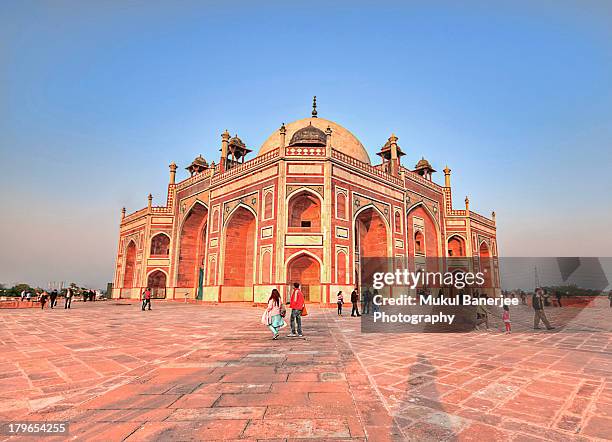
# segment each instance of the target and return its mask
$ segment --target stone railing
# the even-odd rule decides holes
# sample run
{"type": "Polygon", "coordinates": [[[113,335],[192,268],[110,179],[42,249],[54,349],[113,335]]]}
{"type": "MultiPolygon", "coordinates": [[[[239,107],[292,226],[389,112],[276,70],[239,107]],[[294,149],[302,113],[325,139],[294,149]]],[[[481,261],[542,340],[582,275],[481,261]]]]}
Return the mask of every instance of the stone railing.
{"type": "Polygon", "coordinates": [[[121,224],[124,224],[135,220],[147,214],[148,212],[148,208],[146,207],[144,208],[136,211],[128,215],[127,215],[122,219],[121,224]]]}
{"type": "Polygon", "coordinates": [[[285,156],[309,156],[324,157],[326,154],[326,147],[285,147],[285,156]]]}
{"type": "Polygon", "coordinates": [[[443,189],[443,186],[441,186],[432,181],[427,180],[416,173],[402,166],[401,169],[405,174],[406,179],[413,181],[417,183],[425,186],[436,192],[441,193],[443,189]]]}
{"type": "Polygon", "coordinates": [[[176,184],[176,190],[179,191],[184,189],[198,182],[211,176],[213,169],[209,168],[202,172],[194,175],[176,184]]]}
{"type": "Polygon", "coordinates": [[[332,158],[339,160],[341,162],[354,167],[363,171],[399,186],[402,186],[402,181],[398,178],[393,176],[378,168],[358,160],[339,151],[332,149],[332,158]]]}
{"type": "Polygon", "coordinates": [[[481,223],[490,227],[495,227],[495,222],[492,220],[474,212],[470,211],[469,214],[470,218],[471,218],[481,223]]]}
{"type": "Polygon", "coordinates": [[[232,177],[244,174],[248,171],[259,167],[265,163],[269,162],[279,156],[278,149],[274,149],[262,155],[256,157],[244,163],[234,167],[222,173],[215,172],[215,175],[213,175],[212,182],[217,183],[232,177]]]}

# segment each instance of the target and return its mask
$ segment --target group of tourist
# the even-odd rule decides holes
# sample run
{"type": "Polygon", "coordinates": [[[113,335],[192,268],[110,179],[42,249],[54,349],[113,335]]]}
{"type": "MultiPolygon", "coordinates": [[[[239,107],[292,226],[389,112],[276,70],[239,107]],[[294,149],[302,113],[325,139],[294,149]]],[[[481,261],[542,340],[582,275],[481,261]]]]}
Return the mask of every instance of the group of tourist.
{"type": "MultiPolygon", "coordinates": [[[[60,297],[60,292],[55,289],[49,292],[49,291],[42,289],[34,290],[34,294],[40,305],[43,310],[47,304],[50,309],[54,309],[57,305],[58,298],[60,297]]],[[[78,291],[72,287],[68,287],[63,294],[64,300],[64,309],[71,309],[72,301],[78,291]]],[[[81,298],[83,302],[96,300],[96,292],[93,290],[81,290],[81,298]]],[[[21,301],[32,301],[33,297],[31,291],[27,290],[23,290],[20,295],[21,301]]]]}
{"type": "MultiPolygon", "coordinates": [[[[544,297],[544,290],[538,286],[532,296],[532,307],[534,311],[534,321],[533,326],[534,330],[541,330],[540,323],[544,324],[547,330],[552,330],[556,328],[551,325],[545,313],[544,308],[545,304],[544,297]]],[[[484,304],[479,304],[476,308],[476,322],[475,327],[478,331],[483,325],[485,330],[489,330],[489,316],[491,313],[484,304]]],[[[510,310],[508,305],[503,306],[502,320],[504,323],[506,333],[511,333],[511,329],[510,310]]],[[[527,306],[526,299],[526,295],[521,291],[520,293],[521,303],[527,306]]],[[[486,294],[476,295],[486,297],[486,294]]],[[[512,298],[515,296],[509,296],[512,298]]]]}
{"type": "MultiPolygon", "coordinates": [[[[350,301],[352,305],[351,314],[352,317],[359,317],[363,314],[370,314],[376,310],[376,305],[372,303],[373,298],[379,294],[377,289],[366,288],[361,299],[361,314],[359,311],[360,298],[358,289],[356,287],[351,293],[350,301]]],[[[337,295],[337,310],[338,316],[342,316],[344,301],[344,296],[342,291],[339,291],[337,295]]]]}

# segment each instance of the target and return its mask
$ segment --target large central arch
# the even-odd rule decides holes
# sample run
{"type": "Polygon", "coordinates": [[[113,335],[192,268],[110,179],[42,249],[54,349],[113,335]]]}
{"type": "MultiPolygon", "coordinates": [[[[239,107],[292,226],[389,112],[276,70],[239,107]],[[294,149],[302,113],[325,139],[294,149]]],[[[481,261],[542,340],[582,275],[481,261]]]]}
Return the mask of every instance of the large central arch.
{"type": "Polygon", "coordinates": [[[409,241],[408,248],[410,263],[410,267],[414,269],[420,268],[430,272],[434,272],[439,270],[441,265],[440,259],[447,255],[442,253],[442,242],[439,225],[437,219],[426,205],[420,202],[407,209],[406,226],[409,241]]]}
{"type": "Polygon", "coordinates": [[[195,289],[196,281],[196,276],[204,264],[203,261],[207,236],[207,227],[208,209],[202,203],[196,202],[190,210],[185,218],[181,228],[177,276],[177,287],[195,289]]]}
{"type": "MultiPolygon", "coordinates": [[[[290,258],[287,267],[287,282],[292,288],[294,282],[300,283],[302,291],[307,302],[321,302],[321,267],[319,261],[313,256],[305,252],[297,254],[290,258]]],[[[289,293],[292,292],[290,287],[289,293]]]]}
{"type": "Polygon", "coordinates": [[[356,214],[354,222],[354,232],[355,244],[354,244],[356,256],[355,262],[356,266],[355,271],[356,285],[360,286],[364,285],[368,287],[372,286],[373,278],[373,274],[377,272],[388,272],[390,254],[389,250],[390,246],[389,231],[389,227],[384,217],[375,206],[366,206],[356,214]]]}
{"type": "Polygon", "coordinates": [[[225,227],[223,263],[223,300],[232,301],[251,301],[253,295],[254,273],[254,263],[256,240],[256,219],[254,214],[244,206],[238,206],[230,215],[225,227]]]}

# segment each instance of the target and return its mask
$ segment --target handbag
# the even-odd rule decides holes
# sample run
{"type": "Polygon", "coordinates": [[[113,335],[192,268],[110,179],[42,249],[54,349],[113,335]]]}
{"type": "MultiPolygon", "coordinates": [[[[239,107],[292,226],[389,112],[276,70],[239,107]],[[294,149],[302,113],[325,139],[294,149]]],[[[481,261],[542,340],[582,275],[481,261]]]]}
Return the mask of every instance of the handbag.
{"type": "Polygon", "coordinates": [[[308,315],[308,312],[305,305],[304,305],[303,309],[301,311],[301,316],[303,317],[308,315]]]}
{"type": "Polygon", "coordinates": [[[271,324],[271,316],[270,316],[268,311],[266,310],[262,313],[261,322],[262,324],[267,326],[271,324]]]}
{"type": "Polygon", "coordinates": [[[282,303],[280,306],[280,314],[282,318],[283,316],[283,319],[286,315],[286,309],[284,305],[282,303]]]}

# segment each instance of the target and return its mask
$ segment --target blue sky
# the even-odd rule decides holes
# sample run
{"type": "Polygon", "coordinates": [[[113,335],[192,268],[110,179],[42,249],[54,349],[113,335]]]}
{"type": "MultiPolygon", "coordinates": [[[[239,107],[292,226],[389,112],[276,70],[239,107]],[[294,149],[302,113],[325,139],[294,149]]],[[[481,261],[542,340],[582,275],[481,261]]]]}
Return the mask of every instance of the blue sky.
{"type": "Polygon", "coordinates": [[[0,4],[0,198],[5,212],[1,222],[0,282],[26,281],[39,284],[62,279],[102,287],[112,276],[121,206],[131,211],[144,207],[149,191],[160,205],[165,199],[169,163],[175,160],[184,179],[184,168],[198,153],[217,162],[221,131],[236,132],[254,151],[282,123],[309,116],[311,96],[318,95],[319,115],[344,125],[360,139],[372,155],[394,131],[410,166],[424,155],[440,172],[446,163],[451,167],[456,206],[462,207],[465,194],[470,196],[472,209],[487,215],[497,211],[500,253],[509,256],[609,256],[611,248],[612,188],[612,5],[605,1],[476,2],[335,2],[5,1],[0,4]]]}

